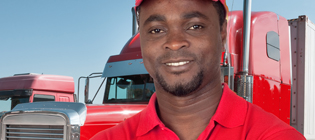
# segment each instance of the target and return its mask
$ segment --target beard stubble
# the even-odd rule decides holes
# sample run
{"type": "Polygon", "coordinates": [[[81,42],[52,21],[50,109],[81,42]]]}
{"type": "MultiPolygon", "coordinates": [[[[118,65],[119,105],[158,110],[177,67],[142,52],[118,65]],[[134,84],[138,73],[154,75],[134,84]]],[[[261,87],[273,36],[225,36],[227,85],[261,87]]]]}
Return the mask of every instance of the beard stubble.
{"type": "Polygon", "coordinates": [[[156,78],[158,82],[165,91],[175,96],[180,97],[188,96],[191,93],[196,90],[200,87],[203,80],[203,71],[199,71],[189,82],[185,83],[179,82],[171,84],[168,84],[162,76],[157,72],[156,74],[156,78]]]}

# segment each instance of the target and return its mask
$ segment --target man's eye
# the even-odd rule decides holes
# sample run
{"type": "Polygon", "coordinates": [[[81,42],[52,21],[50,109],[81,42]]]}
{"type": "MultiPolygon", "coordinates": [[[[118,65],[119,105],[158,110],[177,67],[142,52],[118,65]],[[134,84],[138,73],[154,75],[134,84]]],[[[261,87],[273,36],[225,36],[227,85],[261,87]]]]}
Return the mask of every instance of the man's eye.
{"type": "Polygon", "coordinates": [[[163,30],[159,29],[154,29],[149,32],[149,33],[153,34],[165,32],[163,30]]]}
{"type": "Polygon", "coordinates": [[[189,30],[198,29],[202,29],[204,27],[200,25],[194,25],[190,27],[189,26],[189,30]]]}

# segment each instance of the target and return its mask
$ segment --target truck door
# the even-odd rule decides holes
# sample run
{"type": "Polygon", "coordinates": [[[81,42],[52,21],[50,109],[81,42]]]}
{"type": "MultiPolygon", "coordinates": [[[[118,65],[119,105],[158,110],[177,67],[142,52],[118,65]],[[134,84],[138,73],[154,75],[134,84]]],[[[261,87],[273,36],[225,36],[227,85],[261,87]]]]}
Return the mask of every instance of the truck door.
{"type": "Polygon", "coordinates": [[[252,25],[250,47],[249,74],[253,75],[254,79],[253,94],[253,103],[261,107],[265,110],[274,114],[279,117],[280,112],[279,107],[280,98],[281,94],[280,89],[281,78],[280,73],[280,64],[281,60],[280,55],[279,39],[278,22],[278,18],[277,14],[270,12],[257,12],[252,14],[252,25]]]}
{"type": "Polygon", "coordinates": [[[288,20],[283,17],[279,16],[278,21],[279,40],[280,48],[280,71],[281,81],[280,86],[279,107],[279,118],[288,124],[290,124],[290,114],[291,94],[291,71],[290,62],[291,64],[290,55],[291,51],[290,44],[289,32],[288,25],[288,20]]]}

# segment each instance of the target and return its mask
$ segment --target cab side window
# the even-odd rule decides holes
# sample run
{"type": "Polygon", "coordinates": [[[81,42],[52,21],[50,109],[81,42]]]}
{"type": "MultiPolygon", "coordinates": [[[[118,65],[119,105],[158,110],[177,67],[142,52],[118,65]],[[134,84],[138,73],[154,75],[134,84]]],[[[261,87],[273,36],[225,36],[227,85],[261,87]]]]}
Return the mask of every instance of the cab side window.
{"type": "Polygon", "coordinates": [[[267,53],[268,57],[276,61],[279,61],[280,59],[280,49],[279,40],[279,36],[276,32],[272,31],[269,31],[266,36],[267,53]]]}
{"type": "Polygon", "coordinates": [[[33,102],[37,102],[48,101],[55,101],[55,96],[51,95],[47,95],[35,94],[34,97],[33,102]]]}

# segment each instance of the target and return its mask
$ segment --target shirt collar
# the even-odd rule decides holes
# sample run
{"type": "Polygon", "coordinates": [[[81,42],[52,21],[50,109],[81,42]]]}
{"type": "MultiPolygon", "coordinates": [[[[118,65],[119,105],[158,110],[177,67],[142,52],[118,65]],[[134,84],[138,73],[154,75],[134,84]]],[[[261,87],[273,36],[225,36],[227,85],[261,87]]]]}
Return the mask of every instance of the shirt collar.
{"type": "MultiPolygon", "coordinates": [[[[213,120],[222,125],[226,127],[231,128],[239,126],[244,124],[245,119],[247,111],[248,105],[245,101],[229,88],[227,84],[224,84],[223,93],[221,97],[220,102],[216,111],[214,115],[211,120],[213,120]]],[[[157,99],[156,97],[156,93],[154,93],[151,97],[151,98],[147,107],[141,112],[140,119],[138,127],[136,134],[136,136],[140,136],[145,134],[147,133],[155,127],[159,125],[163,127],[164,127],[164,125],[157,115],[156,106],[157,99]]]]}
{"type": "Polygon", "coordinates": [[[213,120],[222,125],[226,127],[231,128],[243,125],[246,117],[248,106],[248,102],[247,102],[242,98],[238,96],[235,92],[230,89],[229,88],[227,84],[224,84],[223,93],[221,97],[221,99],[217,109],[216,112],[212,118],[213,120]]]}
{"type": "Polygon", "coordinates": [[[159,118],[157,114],[156,107],[157,98],[156,97],[156,93],[154,93],[151,97],[148,105],[141,113],[138,128],[136,134],[136,136],[140,136],[145,134],[151,130],[158,125],[164,125],[160,119],[159,118]]]}

